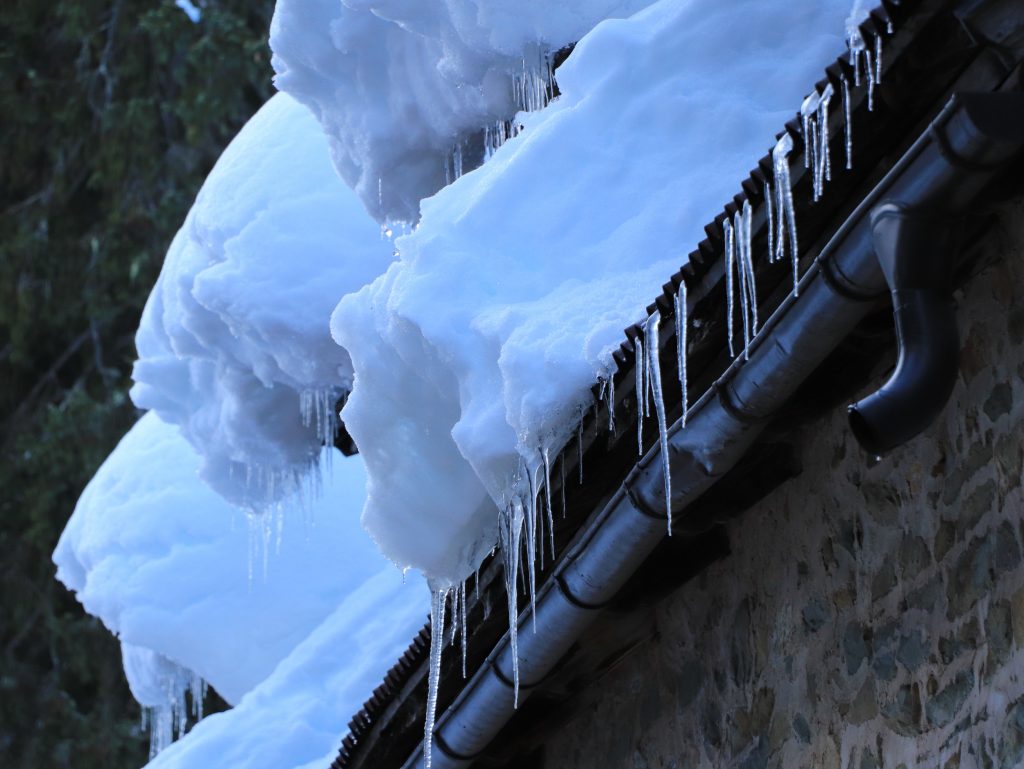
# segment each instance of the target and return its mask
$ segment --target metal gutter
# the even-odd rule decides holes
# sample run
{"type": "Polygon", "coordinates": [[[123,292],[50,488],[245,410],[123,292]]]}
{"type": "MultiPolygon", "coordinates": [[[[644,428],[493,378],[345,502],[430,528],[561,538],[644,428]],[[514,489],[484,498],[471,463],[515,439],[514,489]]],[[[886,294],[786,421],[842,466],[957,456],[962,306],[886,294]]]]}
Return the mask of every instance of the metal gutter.
{"type": "MultiPolygon", "coordinates": [[[[888,287],[872,244],[871,213],[880,203],[891,203],[944,216],[960,216],[1002,164],[1006,163],[1024,145],[1024,124],[1011,131],[994,131],[984,116],[992,113],[993,100],[1003,100],[996,113],[1024,115],[1024,92],[1016,92],[954,95],[902,158],[850,215],[800,279],[798,293],[790,295],[771,316],[751,345],[749,359],[738,357],[713,386],[691,407],[685,429],[678,420],[669,430],[667,459],[656,443],[562,557],[536,597],[536,633],[530,607],[520,614],[518,647],[521,701],[555,666],[605,603],[609,602],[666,534],[663,463],[670,461],[673,515],[685,527],[684,509],[739,461],[771,418],[790,399],[800,385],[871,309],[875,300],[888,287]]],[[[444,769],[470,766],[513,715],[511,637],[506,633],[449,708],[437,719],[433,768],[444,769]]],[[[420,748],[403,764],[406,769],[424,766],[420,748]]]]}

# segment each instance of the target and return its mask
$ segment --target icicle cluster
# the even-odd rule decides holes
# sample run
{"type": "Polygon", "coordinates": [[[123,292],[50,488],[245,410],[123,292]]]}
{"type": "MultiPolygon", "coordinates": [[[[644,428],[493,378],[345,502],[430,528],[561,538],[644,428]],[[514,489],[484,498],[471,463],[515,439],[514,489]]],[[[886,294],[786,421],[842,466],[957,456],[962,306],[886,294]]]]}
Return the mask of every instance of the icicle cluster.
{"type": "Polygon", "coordinates": [[[336,403],[344,397],[343,393],[334,388],[322,388],[324,389],[307,390],[300,392],[300,412],[303,425],[307,427],[314,427],[320,445],[332,446],[339,424],[339,411],[336,407],[336,403]]]}
{"type": "Polygon", "coordinates": [[[834,94],[833,86],[829,83],[820,95],[814,91],[804,101],[801,108],[802,129],[805,143],[804,166],[812,171],[813,198],[816,203],[823,195],[825,182],[831,180],[831,161],[828,129],[830,101],[834,94]]]}
{"type": "Polygon", "coordinates": [[[758,310],[752,250],[752,208],[749,201],[744,201],[742,208],[735,214],[731,223],[727,219],[724,224],[726,263],[727,319],[727,333],[730,355],[734,357],[734,322],[736,301],[734,297],[737,287],[739,294],[739,309],[743,334],[744,358],[749,359],[749,346],[758,329],[758,310]]]}
{"type": "Polygon", "coordinates": [[[773,262],[784,260],[786,252],[786,240],[788,236],[792,266],[794,295],[798,294],[798,268],[799,252],[795,211],[791,186],[788,158],[794,147],[792,137],[786,131],[778,141],[772,152],[772,158],[775,186],[775,225],[770,232],[769,247],[773,262]]]}
{"type": "Polygon", "coordinates": [[[600,387],[598,401],[605,403],[608,415],[608,429],[614,436],[615,432],[615,409],[616,405],[615,392],[614,372],[609,372],[607,379],[602,377],[599,381],[600,387]]]}
{"type": "MultiPolygon", "coordinates": [[[[512,102],[517,112],[535,112],[547,106],[554,94],[554,72],[550,53],[539,47],[529,54],[522,57],[520,68],[511,74],[512,102]]],[[[483,141],[485,162],[506,142],[520,133],[521,126],[513,115],[513,119],[500,119],[485,127],[483,141]]],[[[458,179],[463,173],[463,147],[461,142],[456,142],[445,161],[445,179],[447,185],[458,179]]]]}
{"type": "Polygon", "coordinates": [[[881,83],[882,57],[883,43],[880,35],[875,36],[874,51],[870,50],[857,24],[847,23],[847,40],[850,56],[850,64],[854,72],[854,84],[859,87],[862,83],[862,79],[866,80],[868,91],[868,107],[869,111],[873,110],[874,100],[874,88],[881,83]]]}
{"type": "MultiPolygon", "coordinates": [[[[318,498],[322,492],[322,481],[320,455],[317,453],[310,456],[307,461],[295,464],[290,467],[269,466],[253,464],[245,465],[245,485],[244,509],[256,515],[261,515],[281,509],[283,504],[293,505],[305,510],[308,500],[318,498]],[[279,500],[271,504],[267,500],[279,500]]],[[[229,466],[229,477],[234,478],[235,473],[234,466],[229,466]]]]}
{"type": "Polygon", "coordinates": [[[188,717],[190,713],[196,724],[204,718],[203,704],[208,688],[207,684],[199,675],[178,667],[163,683],[166,695],[166,702],[155,707],[143,707],[140,726],[144,732],[148,728],[150,735],[150,748],[149,756],[152,760],[156,755],[185,734],[188,726],[188,717]]]}
{"type": "MultiPolygon", "coordinates": [[[[518,608],[520,583],[528,590],[535,630],[536,614],[537,572],[545,566],[544,540],[548,543],[550,558],[555,558],[554,520],[551,487],[552,466],[550,448],[544,445],[538,450],[536,463],[530,467],[522,460],[513,481],[511,499],[499,511],[499,541],[503,562],[513,664],[514,706],[518,706],[519,682],[518,657],[518,608]],[[546,522],[547,536],[543,530],[546,522]]],[[[445,635],[445,618],[450,600],[451,625],[448,645],[454,644],[457,635],[461,637],[461,661],[463,678],[467,673],[467,590],[465,582],[458,585],[432,586],[430,667],[428,677],[428,697],[423,750],[425,767],[431,766],[432,736],[435,722],[437,694],[445,635]]],[[[561,466],[563,516],[565,511],[564,461],[561,466]]],[[[479,599],[479,570],[476,575],[477,595],[479,599]]]]}

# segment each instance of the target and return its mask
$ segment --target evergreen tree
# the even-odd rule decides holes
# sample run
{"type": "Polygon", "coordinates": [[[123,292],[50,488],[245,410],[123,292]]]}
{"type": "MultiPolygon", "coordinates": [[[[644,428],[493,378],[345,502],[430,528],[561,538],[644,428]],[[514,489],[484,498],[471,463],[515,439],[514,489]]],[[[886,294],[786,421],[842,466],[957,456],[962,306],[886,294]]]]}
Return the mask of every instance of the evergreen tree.
{"type": "Polygon", "coordinates": [[[170,0],[13,0],[0,19],[0,263],[0,750],[0,766],[10,769],[139,767],[146,761],[148,741],[138,728],[139,713],[124,683],[117,640],[56,581],[50,555],[85,483],[139,415],[127,397],[138,317],[167,247],[205,176],[229,139],[271,93],[267,32],[272,3],[241,0],[206,0],[196,25],[170,0]]]}

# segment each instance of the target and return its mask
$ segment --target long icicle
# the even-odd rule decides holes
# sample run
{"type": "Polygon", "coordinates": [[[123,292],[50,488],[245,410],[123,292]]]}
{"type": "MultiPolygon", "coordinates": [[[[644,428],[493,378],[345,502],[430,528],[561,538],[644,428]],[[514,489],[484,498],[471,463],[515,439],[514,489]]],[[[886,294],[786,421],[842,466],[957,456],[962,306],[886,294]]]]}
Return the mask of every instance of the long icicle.
{"type": "Polygon", "coordinates": [[[798,295],[799,267],[799,251],[795,213],[789,170],[788,157],[793,148],[793,140],[789,133],[785,131],[772,152],[774,176],[776,185],[777,225],[776,253],[781,260],[785,255],[785,233],[789,236],[793,277],[793,290],[794,296],[798,295]]]}
{"type": "Polygon", "coordinates": [[[771,183],[766,180],[764,186],[765,214],[768,230],[768,258],[769,264],[773,264],[776,260],[775,251],[775,225],[773,207],[773,193],[771,183]]]}
{"type": "Polygon", "coordinates": [[[660,447],[661,448],[668,535],[672,534],[671,485],[670,460],[667,423],[661,374],[659,334],[660,312],[656,310],[647,320],[644,333],[647,347],[647,357],[648,379],[655,408],[658,423],[660,447]]]}
{"type": "Polygon", "coordinates": [[[560,493],[561,499],[562,519],[566,518],[567,514],[566,494],[565,463],[565,450],[560,455],[559,463],[560,471],[560,493]]]}
{"type": "Polygon", "coordinates": [[[503,559],[505,586],[508,606],[510,641],[513,662],[514,706],[518,706],[519,673],[518,666],[518,597],[517,584],[520,568],[520,546],[523,523],[523,509],[519,496],[515,495],[499,515],[499,535],[503,559]]]}
{"type": "Polygon", "coordinates": [[[536,492],[533,475],[527,466],[527,474],[529,485],[529,489],[525,507],[525,514],[527,538],[527,555],[528,581],[533,629],[536,633],[536,597],[537,547],[537,517],[536,492]]]}
{"type": "Polygon", "coordinates": [[[615,409],[616,405],[615,396],[615,388],[614,371],[609,375],[608,386],[608,428],[610,433],[614,436],[615,432],[615,409]]]}
{"type": "Polygon", "coordinates": [[[553,563],[555,556],[554,519],[553,514],[551,494],[551,467],[550,460],[549,449],[546,445],[542,450],[545,473],[545,484],[544,486],[547,520],[550,544],[550,556],[553,563]]]}
{"type": "Polygon", "coordinates": [[[681,387],[682,427],[686,426],[688,411],[687,345],[687,331],[688,327],[687,308],[687,286],[683,279],[674,298],[674,303],[676,326],[677,352],[677,369],[681,387]]]}
{"type": "Polygon", "coordinates": [[[645,385],[644,374],[644,348],[642,340],[638,337],[634,340],[635,352],[635,393],[637,409],[637,427],[638,455],[643,456],[643,405],[645,385]]]}
{"type": "Polygon", "coordinates": [[[578,462],[578,480],[579,486],[583,484],[584,477],[583,464],[584,455],[583,440],[583,413],[581,408],[579,415],[579,420],[577,430],[578,462]]]}
{"type": "Polygon", "coordinates": [[[733,247],[736,254],[736,260],[739,296],[739,305],[741,317],[743,334],[743,350],[744,360],[749,359],[750,325],[749,293],[747,287],[747,274],[745,266],[745,245],[743,239],[744,226],[742,213],[739,209],[734,215],[733,222],[733,247]]]}
{"type": "Polygon", "coordinates": [[[734,297],[735,289],[734,285],[735,247],[733,229],[731,224],[727,218],[723,225],[725,245],[726,295],[726,324],[728,347],[730,357],[735,357],[734,340],[734,297]]]}
{"type": "Polygon", "coordinates": [[[753,259],[752,223],[753,217],[752,207],[749,200],[745,200],[742,211],[744,254],[744,266],[747,274],[748,304],[751,310],[751,337],[756,336],[759,327],[758,304],[753,259]]]}
{"type": "Polygon", "coordinates": [[[467,595],[466,581],[463,581],[460,586],[460,598],[459,603],[461,611],[460,624],[462,663],[462,676],[464,680],[467,676],[467,652],[468,646],[466,593],[467,595]]]}
{"type": "Polygon", "coordinates": [[[430,619],[431,625],[431,637],[428,680],[428,690],[423,745],[424,765],[426,769],[430,769],[432,762],[433,733],[436,711],[439,679],[444,641],[443,637],[446,605],[450,588],[441,588],[435,585],[431,587],[432,598],[430,619]]]}
{"type": "Polygon", "coordinates": [[[852,131],[852,114],[849,82],[844,74],[841,79],[842,85],[842,97],[844,113],[845,133],[846,165],[847,171],[852,169],[853,142],[852,131]]]}

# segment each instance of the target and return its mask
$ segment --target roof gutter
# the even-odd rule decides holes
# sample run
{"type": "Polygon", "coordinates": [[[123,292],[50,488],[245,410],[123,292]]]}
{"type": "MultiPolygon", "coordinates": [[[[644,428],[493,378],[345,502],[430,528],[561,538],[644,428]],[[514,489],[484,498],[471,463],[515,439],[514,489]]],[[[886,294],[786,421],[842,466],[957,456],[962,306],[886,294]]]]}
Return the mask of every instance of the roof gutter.
{"type": "MultiPolygon", "coordinates": [[[[847,219],[801,278],[798,291],[781,304],[752,343],[747,361],[741,355],[690,410],[685,429],[678,421],[669,430],[667,458],[656,443],[567,551],[536,597],[536,632],[532,632],[529,606],[519,617],[518,650],[521,700],[542,681],[594,618],[599,609],[611,600],[666,534],[663,463],[669,461],[675,531],[687,531],[686,517],[677,515],[737,463],[775,413],[788,401],[802,382],[853,329],[888,287],[876,253],[872,212],[881,218],[886,204],[948,218],[960,216],[1000,166],[1007,162],[1024,145],[1024,92],[954,95],[918,140],[847,219]],[[995,114],[1015,124],[1000,128],[987,118],[995,114]]],[[[433,769],[469,767],[514,714],[512,653],[507,633],[449,708],[436,720],[433,769]]],[[[405,769],[424,766],[420,749],[405,762],[405,769]]],[[[913,252],[927,258],[927,248],[913,252]]]]}

